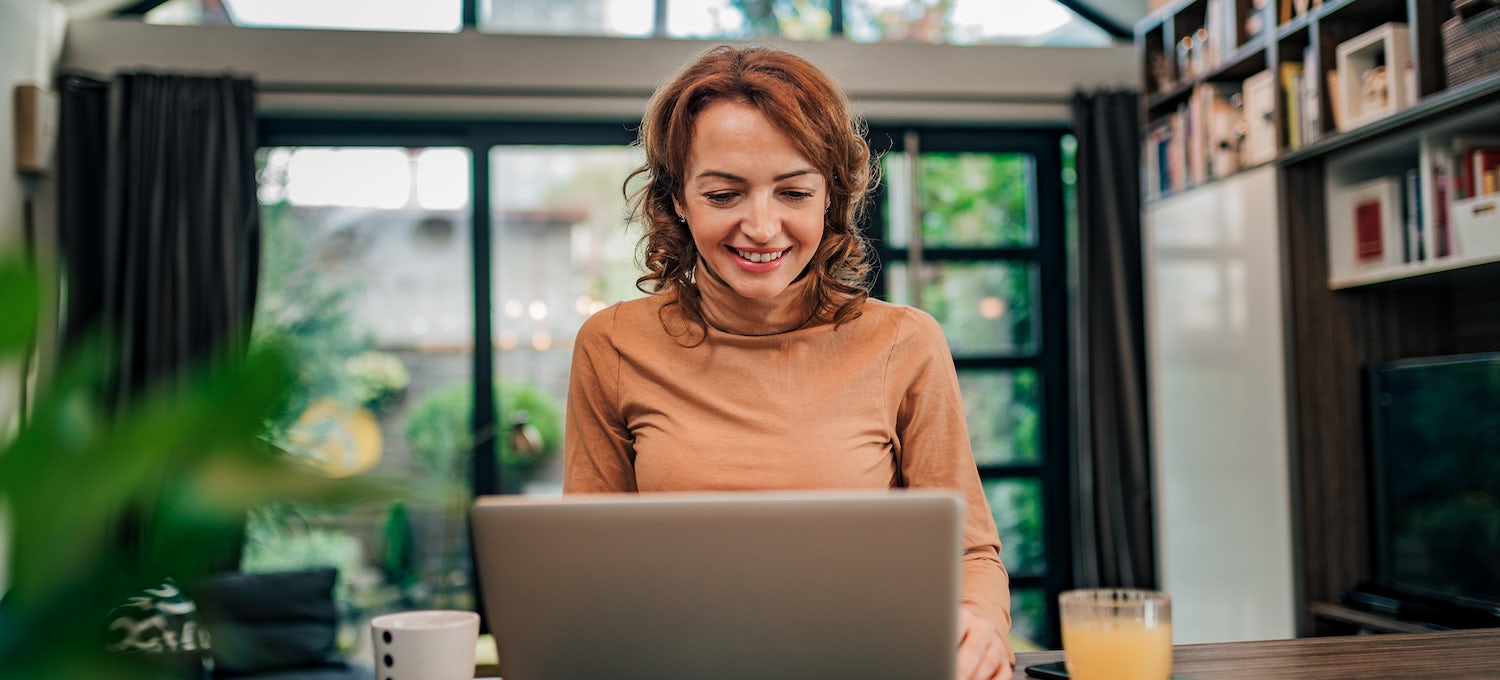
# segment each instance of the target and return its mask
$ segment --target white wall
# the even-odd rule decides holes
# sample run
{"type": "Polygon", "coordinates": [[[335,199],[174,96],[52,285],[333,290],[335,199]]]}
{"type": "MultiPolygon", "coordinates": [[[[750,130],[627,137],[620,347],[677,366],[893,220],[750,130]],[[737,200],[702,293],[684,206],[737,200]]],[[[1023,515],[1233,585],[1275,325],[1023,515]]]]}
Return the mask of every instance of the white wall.
{"type": "MultiPolygon", "coordinates": [[[[262,86],[262,112],[342,112],[353,115],[399,112],[425,115],[630,120],[637,118],[655,84],[692,56],[715,42],[585,37],[502,36],[477,33],[429,34],[151,25],[113,20],[81,20],[70,23],[62,66],[100,73],[135,67],[194,71],[230,69],[253,75],[262,86]]],[[[1067,99],[1077,87],[1128,86],[1136,82],[1133,47],[1066,48],[857,44],[839,40],[785,45],[828,69],[872,121],[1058,122],[1069,119],[1067,99]]]]}
{"type": "Polygon", "coordinates": [[[1160,202],[1145,210],[1145,276],[1159,567],[1163,588],[1172,595],[1175,643],[1291,638],[1295,633],[1284,327],[1275,167],[1265,166],[1160,202]]]}
{"type": "MultiPolygon", "coordinates": [[[[61,49],[65,16],[60,6],[49,0],[6,0],[0,3],[0,250],[18,249],[21,242],[23,206],[27,194],[38,194],[38,203],[45,203],[50,190],[43,184],[23,181],[14,171],[14,86],[20,83],[50,84],[52,71],[61,49]]],[[[16,421],[21,385],[17,366],[0,364],[0,441],[7,441],[16,421]]],[[[0,506],[0,594],[7,588],[10,544],[8,522],[4,509],[0,506]]],[[[39,206],[39,219],[46,219],[51,212],[46,206],[39,206]]]]}

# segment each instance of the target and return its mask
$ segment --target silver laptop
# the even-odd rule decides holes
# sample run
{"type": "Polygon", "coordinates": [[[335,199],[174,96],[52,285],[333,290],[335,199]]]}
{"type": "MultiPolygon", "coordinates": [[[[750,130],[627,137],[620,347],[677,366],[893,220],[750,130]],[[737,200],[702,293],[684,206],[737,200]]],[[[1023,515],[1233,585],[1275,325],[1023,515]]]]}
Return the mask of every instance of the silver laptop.
{"type": "Polygon", "coordinates": [[[500,675],[505,680],[642,680],[890,678],[952,678],[955,672],[960,581],[962,498],[949,492],[884,491],[672,493],[571,496],[546,501],[512,496],[479,498],[472,509],[472,532],[483,608],[498,648],[500,675]]]}

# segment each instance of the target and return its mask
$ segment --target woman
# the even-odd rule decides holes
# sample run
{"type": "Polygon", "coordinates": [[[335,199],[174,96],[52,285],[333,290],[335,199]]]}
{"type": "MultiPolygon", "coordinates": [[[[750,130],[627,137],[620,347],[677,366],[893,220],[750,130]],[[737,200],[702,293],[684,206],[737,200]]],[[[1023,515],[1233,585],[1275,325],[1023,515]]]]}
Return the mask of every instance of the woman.
{"type": "Polygon", "coordinates": [[[939,324],[922,311],[868,299],[869,251],[858,222],[875,174],[861,124],[851,115],[846,97],[827,75],[799,56],[763,48],[719,47],[685,66],[653,95],[638,135],[647,160],[634,174],[646,182],[632,197],[633,219],[645,225],[645,273],[637,284],[651,296],[608,307],[585,322],[575,345],[566,419],[565,492],[599,492],[892,487],[940,487],[962,491],[967,505],[959,678],[1011,678],[1008,577],[1000,561],[995,528],[972,458],[953,362],[939,324]]]}

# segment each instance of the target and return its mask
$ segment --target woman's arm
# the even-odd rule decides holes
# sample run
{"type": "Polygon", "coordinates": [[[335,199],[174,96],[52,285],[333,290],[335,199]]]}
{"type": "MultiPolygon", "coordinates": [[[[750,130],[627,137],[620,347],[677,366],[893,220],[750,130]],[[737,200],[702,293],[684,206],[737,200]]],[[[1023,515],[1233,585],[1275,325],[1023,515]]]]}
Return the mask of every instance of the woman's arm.
{"type": "Polygon", "coordinates": [[[577,333],[572,360],[565,418],[564,493],[632,492],[637,490],[632,440],[620,416],[619,384],[620,356],[610,337],[619,305],[615,305],[588,318],[577,333]]]}
{"type": "MultiPolygon", "coordinates": [[[[964,527],[963,606],[990,623],[1004,640],[1011,626],[1008,576],[999,556],[1000,544],[993,518],[975,466],[953,360],[941,327],[929,314],[911,308],[902,324],[891,359],[890,387],[897,402],[897,454],[904,483],[909,486],[945,488],[960,492],[965,499],[966,519],[964,527]]],[[[1007,648],[1006,655],[1013,660],[1013,652],[1007,648]]]]}

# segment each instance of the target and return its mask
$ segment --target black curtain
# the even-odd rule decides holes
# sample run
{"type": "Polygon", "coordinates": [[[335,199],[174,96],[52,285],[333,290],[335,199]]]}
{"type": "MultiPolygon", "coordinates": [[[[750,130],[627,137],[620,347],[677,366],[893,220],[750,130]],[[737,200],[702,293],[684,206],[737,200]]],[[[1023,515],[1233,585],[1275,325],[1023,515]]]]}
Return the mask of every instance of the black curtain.
{"type": "Polygon", "coordinates": [[[1072,460],[1075,582],[1079,587],[1156,587],[1145,355],[1139,172],[1140,129],[1137,93],[1128,90],[1078,93],[1073,100],[1074,129],[1077,141],[1078,255],[1076,387],[1076,442],[1072,460]]]}
{"type": "MultiPolygon", "coordinates": [[[[149,388],[170,389],[178,377],[211,361],[237,361],[247,349],[259,267],[260,226],[255,177],[256,123],[254,83],[239,77],[123,73],[106,82],[77,74],[60,77],[60,122],[58,154],[58,235],[64,291],[61,338],[64,353],[79,350],[86,339],[97,343],[88,349],[102,352],[111,372],[102,400],[116,409],[149,388]]],[[[226,536],[221,546],[201,546],[205,569],[236,567],[241,536],[226,536]]],[[[127,552],[138,548],[151,523],[149,516],[123,517],[119,549],[127,552]]],[[[165,480],[173,471],[159,471],[165,480]]]]}
{"type": "Polygon", "coordinates": [[[76,74],[62,77],[59,148],[59,235],[66,289],[62,336],[65,348],[74,346],[89,333],[103,334],[117,372],[111,395],[115,402],[210,358],[239,356],[247,348],[259,266],[259,217],[255,179],[256,124],[254,83],[246,78],[125,73],[106,83],[76,74]]]}

